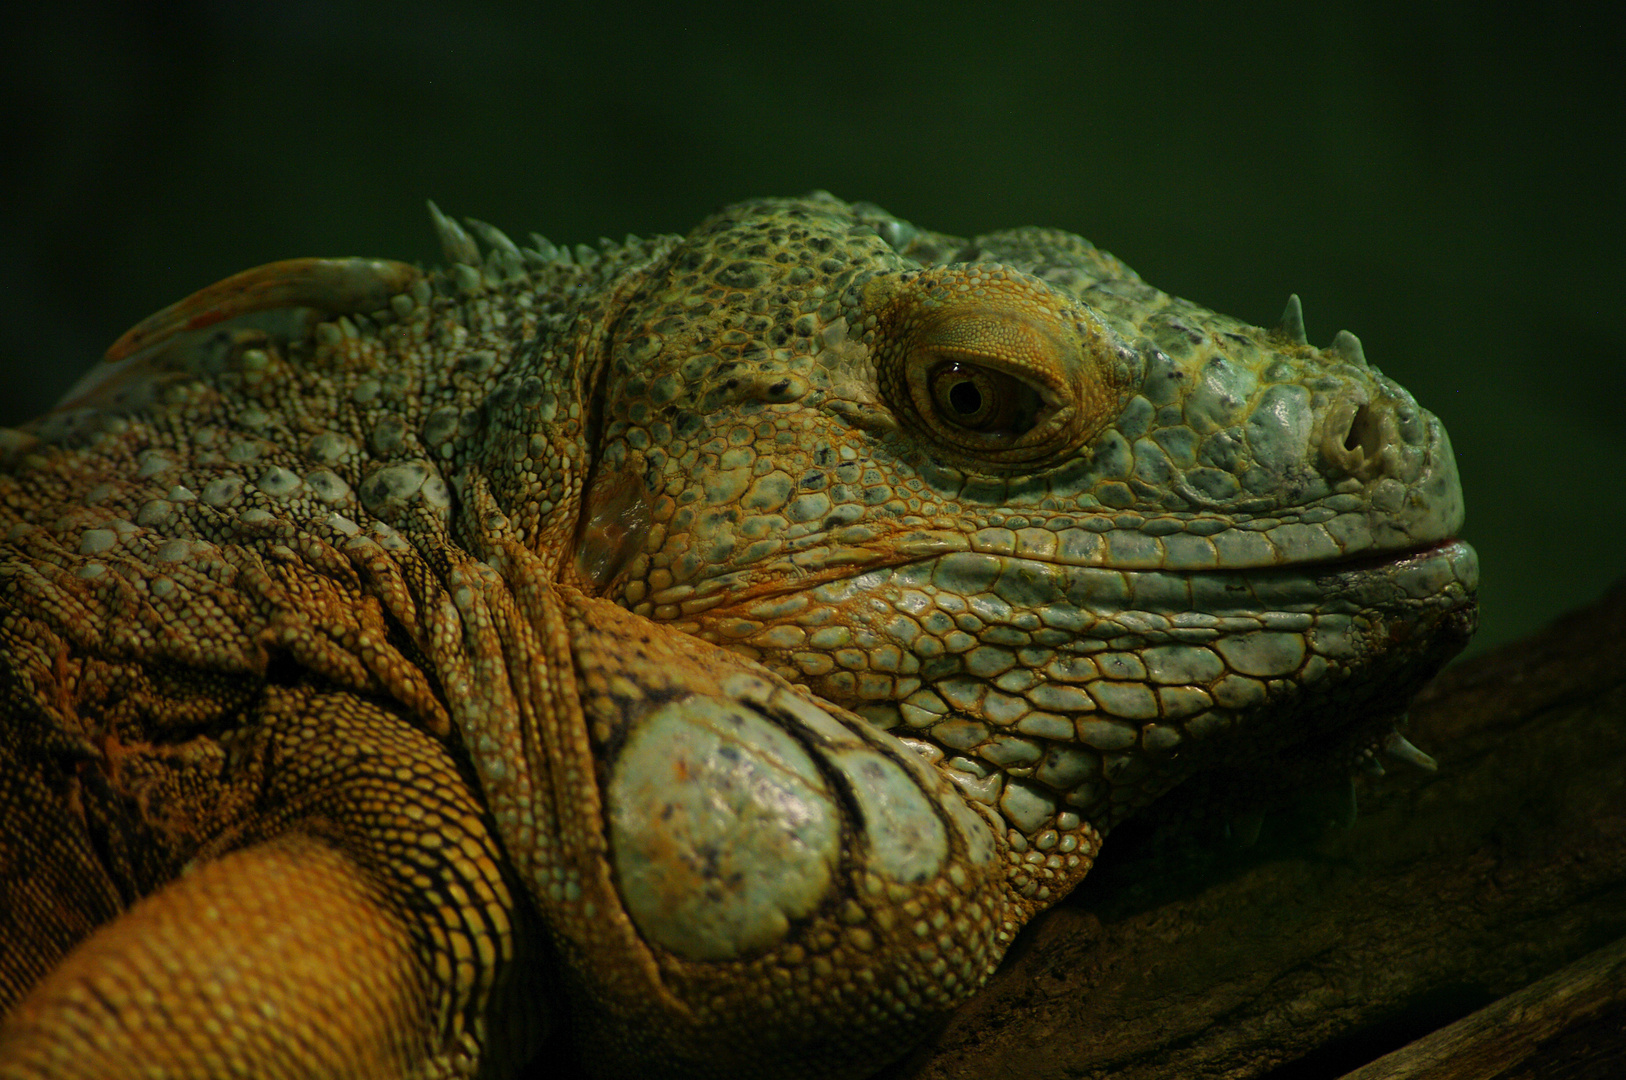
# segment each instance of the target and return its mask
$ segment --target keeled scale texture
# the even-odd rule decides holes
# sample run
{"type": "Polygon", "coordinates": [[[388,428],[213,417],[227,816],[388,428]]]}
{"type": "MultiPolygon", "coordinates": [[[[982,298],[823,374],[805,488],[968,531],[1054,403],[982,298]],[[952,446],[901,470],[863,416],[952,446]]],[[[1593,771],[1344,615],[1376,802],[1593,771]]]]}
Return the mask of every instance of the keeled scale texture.
{"type": "Polygon", "coordinates": [[[18,1004],[0,1034],[0,1076],[99,1074],[149,1061],[208,1076],[232,1060],[268,1075],[499,1073],[534,1048],[552,1011],[540,987],[556,964],[588,1059],[610,1073],[862,1075],[979,985],[1022,923],[1077,883],[1108,827],[1197,768],[1264,761],[1273,776],[1355,764],[1383,743],[1413,691],[1470,633],[1476,573],[1445,433],[1341,333],[1325,352],[1304,344],[1295,300],[1277,331],[1252,328],[1159,293],[1079,238],[1036,228],[965,240],[919,231],[873,207],[816,196],[731,207],[683,238],[525,251],[476,222],[488,252],[436,212],[452,270],[427,276],[397,263],[303,260],[241,274],[142,325],[76,396],[6,443],[0,609],[3,684],[0,1005],[18,1004]]]}

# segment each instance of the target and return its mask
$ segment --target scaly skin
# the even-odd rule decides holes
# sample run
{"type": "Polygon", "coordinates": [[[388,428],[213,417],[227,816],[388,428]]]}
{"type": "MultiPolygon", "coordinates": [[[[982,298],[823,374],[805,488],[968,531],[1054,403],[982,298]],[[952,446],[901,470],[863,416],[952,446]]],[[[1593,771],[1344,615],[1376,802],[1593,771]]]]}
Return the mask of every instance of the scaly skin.
{"type": "Polygon", "coordinates": [[[1076,236],[1029,228],[963,241],[822,195],[733,206],[688,235],[561,254],[543,239],[526,251],[475,222],[488,253],[436,211],[450,273],[361,260],[297,260],[239,274],[133,329],[57,410],[5,438],[0,488],[0,1010],[0,1076],[504,1075],[534,1051],[563,1006],[591,1067],[606,1075],[863,1076],[980,986],[1020,927],[1085,875],[1107,828],[1199,769],[1256,766],[1279,783],[1390,753],[1423,760],[1393,729],[1414,691],[1472,633],[1475,575],[1450,448],[1437,421],[1367,363],[1353,335],[1309,348],[1294,299],[1278,329],[1253,328],[1161,293],[1076,236]]]}

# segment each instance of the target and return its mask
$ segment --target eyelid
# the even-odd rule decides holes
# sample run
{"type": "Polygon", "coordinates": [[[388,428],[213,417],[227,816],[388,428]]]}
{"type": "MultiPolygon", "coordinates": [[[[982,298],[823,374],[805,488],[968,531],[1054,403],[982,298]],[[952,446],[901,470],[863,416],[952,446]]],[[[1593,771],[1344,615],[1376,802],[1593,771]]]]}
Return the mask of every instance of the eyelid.
{"type": "Polygon", "coordinates": [[[1093,439],[1119,412],[1144,368],[1144,361],[1086,305],[1017,270],[990,264],[971,264],[875,275],[859,288],[867,314],[864,336],[880,393],[899,420],[964,470],[1000,472],[1037,469],[1058,462],[1093,439]],[[994,418],[991,427],[961,425],[933,385],[943,364],[960,363],[1024,388],[1018,424],[994,418]]]}

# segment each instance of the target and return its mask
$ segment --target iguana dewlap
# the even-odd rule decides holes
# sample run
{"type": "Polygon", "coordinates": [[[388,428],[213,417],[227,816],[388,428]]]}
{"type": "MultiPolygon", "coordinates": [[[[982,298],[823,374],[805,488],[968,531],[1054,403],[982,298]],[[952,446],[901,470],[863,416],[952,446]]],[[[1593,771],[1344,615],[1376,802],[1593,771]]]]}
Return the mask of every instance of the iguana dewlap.
{"type": "Polygon", "coordinates": [[[826,195],[735,205],[684,237],[522,250],[492,227],[436,217],[450,271],[363,260],[295,260],[246,272],[159,313],[126,335],[58,408],[0,441],[0,1014],[0,1076],[503,1076],[565,1016],[590,1067],[612,1075],[861,1076],[891,1058],[981,984],[1021,926],[1083,878],[1107,828],[1199,769],[1360,765],[1378,751],[1426,761],[1393,730],[1417,687],[1472,633],[1477,572],[1450,447],[1440,423],[1367,362],[1352,334],[1309,347],[1295,297],[1276,329],[1255,328],[1162,293],[1077,236],[1030,228],[959,240],[826,195]]]}

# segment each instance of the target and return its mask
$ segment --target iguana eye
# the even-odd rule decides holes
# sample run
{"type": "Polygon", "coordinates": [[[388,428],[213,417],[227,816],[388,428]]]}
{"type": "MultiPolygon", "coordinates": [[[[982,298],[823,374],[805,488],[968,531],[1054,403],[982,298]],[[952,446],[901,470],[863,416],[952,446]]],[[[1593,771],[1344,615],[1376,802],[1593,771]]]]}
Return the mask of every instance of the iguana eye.
{"type": "Polygon", "coordinates": [[[967,430],[988,435],[1020,436],[1033,428],[1043,406],[1042,398],[1034,388],[1009,374],[962,362],[947,362],[934,367],[929,376],[931,398],[940,418],[967,430]]]}
{"type": "Polygon", "coordinates": [[[924,439],[935,458],[965,470],[997,472],[1038,467],[1060,460],[1100,432],[1122,409],[1143,371],[1143,361],[1086,307],[1019,272],[992,265],[938,267],[911,273],[876,275],[862,286],[863,305],[871,311],[864,336],[881,394],[912,435],[924,439]]]}

